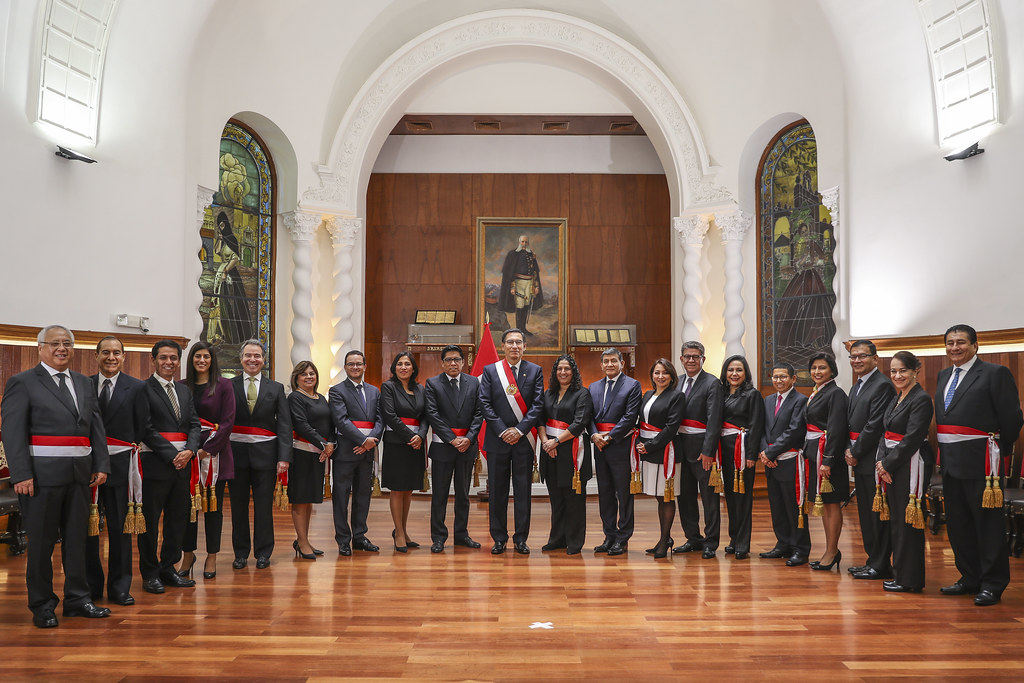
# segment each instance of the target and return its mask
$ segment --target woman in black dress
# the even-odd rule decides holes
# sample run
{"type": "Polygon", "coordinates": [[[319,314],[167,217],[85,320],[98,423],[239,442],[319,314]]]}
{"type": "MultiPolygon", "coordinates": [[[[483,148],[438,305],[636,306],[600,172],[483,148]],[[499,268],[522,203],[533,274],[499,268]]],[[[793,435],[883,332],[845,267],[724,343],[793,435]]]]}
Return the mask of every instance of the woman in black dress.
{"type": "Polygon", "coordinates": [[[395,550],[405,553],[409,547],[416,548],[420,545],[410,539],[407,532],[407,523],[413,491],[422,487],[425,471],[424,445],[428,426],[425,411],[425,389],[416,382],[418,368],[412,354],[406,351],[396,354],[391,365],[391,377],[381,385],[380,409],[385,428],[383,440],[386,445],[383,452],[381,485],[390,489],[389,503],[395,528],[393,535],[395,550]]]}
{"type": "Polygon", "coordinates": [[[316,555],[323,554],[312,546],[308,538],[312,505],[323,501],[325,470],[325,463],[334,451],[335,429],[331,408],[326,397],[318,392],[319,375],[316,366],[310,361],[300,361],[293,370],[290,383],[292,391],[288,397],[293,429],[293,460],[288,472],[289,496],[292,519],[297,538],[292,544],[297,556],[306,559],[315,559],[316,555]]]}
{"type": "Polygon", "coordinates": [[[932,399],[916,381],[922,362],[912,353],[901,351],[895,354],[890,365],[890,376],[898,394],[887,406],[883,419],[884,436],[877,451],[876,470],[879,479],[886,486],[890,513],[889,527],[892,541],[894,579],[883,584],[885,592],[921,592],[925,583],[925,549],[924,522],[920,502],[934,467],[934,456],[927,437],[934,410],[932,399]]]}
{"type": "Polygon", "coordinates": [[[821,352],[812,356],[809,363],[809,371],[815,386],[808,400],[806,411],[807,435],[803,452],[810,475],[807,494],[808,501],[814,500],[814,516],[822,516],[826,542],[826,548],[820,560],[811,563],[811,568],[817,570],[830,570],[835,566],[838,571],[841,555],[838,546],[843,521],[841,504],[849,498],[849,475],[845,457],[845,448],[848,441],[848,396],[835,382],[838,371],[834,358],[829,354],[821,352]]]}
{"type": "Polygon", "coordinates": [[[551,509],[551,529],[547,544],[541,548],[545,551],[565,548],[567,556],[579,554],[585,541],[586,521],[586,482],[593,476],[588,440],[583,435],[593,416],[593,403],[589,390],[583,387],[579,370],[573,358],[562,354],[554,363],[548,390],[543,394],[544,410],[538,429],[543,451],[539,460],[540,478],[547,484],[551,509]]]}
{"type": "Polygon", "coordinates": [[[673,364],[666,359],[660,358],[651,367],[650,373],[653,389],[645,393],[642,400],[636,445],[636,450],[642,459],[643,492],[657,498],[660,524],[660,540],[654,547],[646,550],[656,558],[664,558],[673,544],[670,534],[676,507],[675,495],[679,488],[679,464],[683,455],[674,449],[673,442],[685,410],[685,394],[674,389],[679,378],[673,364]]]}
{"type": "Polygon", "coordinates": [[[753,387],[749,365],[742,355],[733,355],[725,361],[720,378],[725,390],[723,398],[723,422],[719,447],[721,456],[722,472],[728,516],[729,545],[725,549],[726,554],[733,553],[738,561],[749,558],[752,518],[753,486],[757,459],[765,424],[764,400],[758,390],[753,387]]]}

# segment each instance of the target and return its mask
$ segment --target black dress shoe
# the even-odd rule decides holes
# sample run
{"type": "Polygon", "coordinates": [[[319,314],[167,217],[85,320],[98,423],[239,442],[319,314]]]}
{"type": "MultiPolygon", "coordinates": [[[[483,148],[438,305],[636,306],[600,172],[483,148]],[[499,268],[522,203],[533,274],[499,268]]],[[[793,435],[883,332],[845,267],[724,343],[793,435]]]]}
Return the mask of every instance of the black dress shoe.
{"type": "Polygon", "coordinates": [[[368,552],[379,552],[379,547],[366,538],[365,538],[354,541],[351,546],[356,550],[360,550],[368,552]]]}
{"type": "Polygon", "coordinates": [[[787,559],[785,565],[791,567],[806,564],[808,560],[807,556],[800,555],[800,554],[795,553],[787,559]]]}
{"type": "Polygon", "coordinates": [[[173,571],[161,574],[160,579],[164,586],[183,588],[194,587],[196,582],[192,579],[188,579],[181,576],[176,572],[173,571]]]}
{"type": "Polygon", "coordinates": [[[949,586],[940,588],[940,593],[947,595],[959,595],[974,594],[978,592],[977,588],[970,587],[959,581],[949,586]]]}
{"type": "Polygon", "coordinates": [[[257,557],[256,562],[256,569],[264,569],[269,567],[271,563],[269,557],[257,557]]]}
{"type": "Polygon", "coordinates": [[[769,551],[760,553],[759,557],[763,559],[778,559],[790,557],[790,553],[778,548],[775,548],[769,551]]]}
{"type": "Polygon", "coordinates": [[[687,541],[681,546],[673,548],[672,552],[675,554],[699,551],[703,550],[702,542],[698,541],[687,541]]]}
{"type": "Polygon", "coordinates": [[[477,542],[470,537],[466,536],[455,540],[453,545],[460,546],[469,548],[478,549],[481,547],[481,543],[477,542]]]}
{"type": "Polygon", "coordinates": [[[616,556],[621,555],[627,552],[627,545],[616,542],[612,546],[608,548],[607,554],[610,556],[616,556]]]}
{"type": "Polygon", "coordinates": [[[143,583],[143,587],[146,592],[154,594],[162,594],[165,592],[165,588],[161,580],[157,578],[145,580],[143,583]]]}
{"type": "Polygon", "coordinates": [[[243,569],[247,567],[247,558],[243,557],[236,557],[232,563],[233,569],[239,570],[243,569]]]}
{"type": "Polygon", "coordinates": [[[897,592],[918,593],[922,593],[922,588],[918,588],[906,587],[896,583],[894,580],[890,580],[883,583],[883,590],[887,592],[897,592]]]}
{"type": "Polygon", "coordinates": [[[867,565],[848,567],[848,573],[852,574],[864,571],[869,568],[867,565]]]}
{"type": "Polygon", "coordinates": [[[749,551],[735,551],[735,560],[744,560],[749,558],[749,551]]]}
{"type": "Polygon", "coordinates": [[[514,543],[514,549],[517,554],[526,555],[530,555],[530,549],[525,542],[514,543]]]}
{"type": "Polygon", "coordinates": [[[567,548],[566,550],[566,554],[571,556],[580,554],[582,549],[580,548],[567,548]]]}
{"type": "Polygon", "coordinates": [[[716,551],[710,548],[704,548],[702,554],[702,559],[713,559],[716,555],[716,551]]]}
{"type": "Polygon", "coordinates": [[[568,547],[565,543],[548,543],[543,545],[541,549],[543,552],[549,551],[565,549],[568,547]]]}
{"type": "Polygon", "coordinates": [[[499,555],[504,553],[506,545],[505,542],[495,542],[491,550],[491,555],[499,555]]]}
{"type": "Polygon", "coordinates": [[[606,539],[599,545],[594,548],[594,553],[606,553],[613,544],[613,543],[606,539]]]}
{"type": "Polygon", "coordinates": [[[118,605],[125,606],[130,606],[135,604],[135,600],[134,597],[127,593],[110,595],[110,600],[114,603],[118,605]]]}
{"type": "Polygon", "coordinates": [[[53,628],[58,626],[58,621],[53,610],[45,609],[33,614],[33,624],[39,628],[53,628]]]}
{"type": "Polygon", "coordinates": [[[339,556],[352,556],[352,550],[349,544],[346,543],[339,546],[339,556]]]}
{"type": "Polygon", "coordinates": [[[975,606],[991,606],[1000,602],[1001,597],[990,590],[985,589],[979,592],[976,596],[974,602],[975,606]]]}
{"type": "Polygon", "coordinates": [[[65,607],[63,611],[63,616],[70,617],[104,618],[110,616],[111,612],[108,608],[102,607],[97,607],[93,602],[87,602],[75,607],[65,607]]]}
{"type": "Polygon", "coordinates": [[[724,550],[725,554],[733,554],[735,551],[735,547],[732,545],[727,545],[724,550]]]}
{"type": "Polygon", "coordinates": [[[881,572],[873,567],[867,567],[866,569],[860,572],[852,573],[853,579],[876,580],[887,580],[892,578],[891,572],[881,572]]]}
{"type": "Polygon", "coordinates": [[[441,541],[436,541],[432,543],[430,549],[431,553],[442,553],[444,550],[444,543],[441,541]]]}

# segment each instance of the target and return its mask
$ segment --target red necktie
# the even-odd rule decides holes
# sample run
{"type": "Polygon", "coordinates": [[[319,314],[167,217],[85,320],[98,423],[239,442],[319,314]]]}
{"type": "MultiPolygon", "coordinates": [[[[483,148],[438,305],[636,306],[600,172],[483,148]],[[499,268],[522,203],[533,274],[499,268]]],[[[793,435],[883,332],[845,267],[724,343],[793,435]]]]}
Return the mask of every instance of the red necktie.
{"type": "Polygon", "coordinates": [[[777,401],[775,409],[775,416],[778,413],[780,408],[783,401],[783,396],[780,392],[777,397],[777,401]]]}

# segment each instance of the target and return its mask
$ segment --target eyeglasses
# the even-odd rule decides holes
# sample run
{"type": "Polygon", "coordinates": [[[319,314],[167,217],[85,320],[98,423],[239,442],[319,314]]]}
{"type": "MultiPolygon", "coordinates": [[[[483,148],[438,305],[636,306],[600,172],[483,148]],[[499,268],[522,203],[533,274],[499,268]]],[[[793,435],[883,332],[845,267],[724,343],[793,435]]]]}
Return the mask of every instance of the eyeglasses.
{"type": "Polygon", "coordinates": [[[59,341],[46,341],[40,342],[41,345],[45,344],[56,350],[61,348],[65,349],[69,349],[73,348],[74,344],[71,340],[61,340],[59,341]]]}
{"type": "Polygon", "coordinates": [[[772,376],[772,378],[771,378],[773,382],[778,382],[785,381],[790,379],[790,376],[786,375],[784,376],[772,376]]]}
{"type": "Polygon", "coordinates": [[[699,355],[683,355],[682,357],[684,361],[694,361],[699,360],[703,358],[703,356],[699,355]]]}
{"type": "Polygon", "coordinates": [[[449,357],[442,360],[443,363],[456,364],[464,362],[464,359],[461,357],[449,357]]]}
{"type": "Polygon", "coordinates": [[[848,356],[850,360],[860,361],[869,358],[873,357],[873,354],[852,354],[848,356]]]}
{"type": "Polygon", "coordinates": [[[364,366],[364,362],[349,362],[344,364],[347,367],[360,367],[364,366]]]}

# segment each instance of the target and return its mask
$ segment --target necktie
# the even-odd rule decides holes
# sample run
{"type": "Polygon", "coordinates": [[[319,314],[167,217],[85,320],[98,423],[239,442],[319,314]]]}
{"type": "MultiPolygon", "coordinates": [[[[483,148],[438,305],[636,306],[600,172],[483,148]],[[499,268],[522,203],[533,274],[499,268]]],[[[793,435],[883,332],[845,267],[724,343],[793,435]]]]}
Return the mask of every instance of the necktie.
{"type": "Polygon", "coordinates": [[[777,402],[775,408],[775,414],[776,416],[779,411],[783,401],[783,394],[779,393],[777,396],[777,402]]]}
{"type": "Polygon", "coordinates": [[[511,366],[511,367],[513,378],[516,384],[518,384],[518,366],[516,365],[511,366]]]}
{"type": "Polygon", "coordinates": [[[601,411],[603,412],[605,406],[607,402],[608,393],[612,390],[615,380],[606,377],[605,383],[604,394],[602,398],[601,411]]]}
{"type": "Polygon", "coordinates": [[[250,412],[253,410],[258,396],[258,391],[256,385],[256,377],[248,377],[249,385],[247,391],[247,402],[250,412]]]}
{"type": "Polygon", "coordinates": [[[453,395],[457,395],[458,391],[458,378],[450,378],[449,385],[453,395]]]}
{"type": "Polygon", "coordinates": [[[165,386],[166,391],[176,418],[180,421],[181,417],[181,412],[176,393],[174,389],[173,382],[168,382],[165,386]]]}
{"type": "Polygon", "coordinates": [[[102,390],[99,399],[101,409],[105,411],[109,403],[112,383],[110,379],[106,378],[104,381],[102,390]]]}
{"type": "Polygon", "coordinates": [[[692,387],[693,382],[693,378],[688,376],[685,384],[683,393],[688,395],[688,392],[692,387]]]}
{"type": "Polygon", "coordinates": [[[858,378],[857,384],[855,388],[854,395],[856,397],[858,397],[864,382],[863,378],[859,379],[858,378]]]}
{"type": "Polygon", "coordinates": [[[954,371],[953,379],[944,397],[944,410],[948,410],[958,384],[958,378],[962,368],[956,367],[954,371]]]}
{"type": "Polygon", "coordinates": [[[76,416],[79,414],[75,402],[74,398],[66,382],[68,376],[63,373],[58,373],[57,376],[59,383],[59,392],[67,398],[69,403],[73,406],[73,411],[76,416]]]}
{"type": "Polygon", "coordinates": [[[364,391],[364,388],[362,383],[356,385],[357,394],[358,394],[361,401],[364,412],[364,416],[368,414],[368,408],[364,391]]]}

